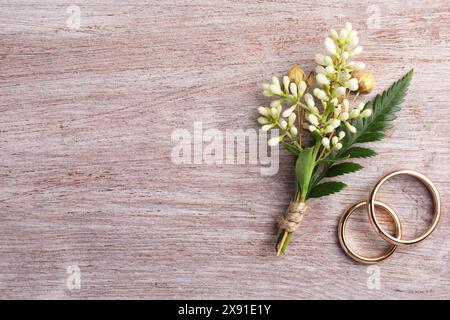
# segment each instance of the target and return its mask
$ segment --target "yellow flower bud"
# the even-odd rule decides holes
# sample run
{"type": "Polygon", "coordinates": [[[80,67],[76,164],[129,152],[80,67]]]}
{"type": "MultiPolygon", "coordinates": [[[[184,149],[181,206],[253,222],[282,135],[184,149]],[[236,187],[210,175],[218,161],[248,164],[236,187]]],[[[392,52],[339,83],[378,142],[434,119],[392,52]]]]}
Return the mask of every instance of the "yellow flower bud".
{"type": "Polygon", "coordinates": [[[288,74],[288,76],[291,82],[293,82],[297,85],[302,81],[305,76],[305,75],[303,71],[298,65],[294,65],[291,69],[288,74]]]}
{"type": "Polygon", "coordinates": [[[375,80],[373,74],[369,72],[356,71],[352,73],[352,77],[358,79],[359,88],[359,92],[365,94],[363,93],[368,93],[372,90],[375,85],[375,80]]]}

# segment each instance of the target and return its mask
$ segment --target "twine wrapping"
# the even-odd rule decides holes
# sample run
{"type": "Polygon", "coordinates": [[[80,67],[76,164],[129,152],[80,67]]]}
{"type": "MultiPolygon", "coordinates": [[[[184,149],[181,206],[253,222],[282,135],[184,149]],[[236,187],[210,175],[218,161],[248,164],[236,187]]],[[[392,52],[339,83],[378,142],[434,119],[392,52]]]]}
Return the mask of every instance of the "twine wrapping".
{"type": "Polygon", "coordinates": [[[291,201],[287,210],[285,214],[278,219],[279,227],[289,232],[293,232],[298,229],[303,218],[307,210],[306,203],[302,202],[291,201]]]}

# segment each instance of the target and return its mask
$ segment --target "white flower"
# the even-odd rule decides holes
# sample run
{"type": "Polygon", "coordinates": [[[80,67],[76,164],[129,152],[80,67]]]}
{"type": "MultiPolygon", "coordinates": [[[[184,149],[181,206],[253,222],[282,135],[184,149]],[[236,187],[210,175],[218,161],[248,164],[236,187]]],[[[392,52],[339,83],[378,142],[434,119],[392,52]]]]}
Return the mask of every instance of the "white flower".
{"type": "Polygon", "coordinates": [[[296,136],[298,132],[296,127],[294,126],[290,128],[290,133],[294,136],[296,136]]]}
{"type": "Polygon", "coordinates": [[[330,82],[324,74],[317,74],[316,79],[319,84],[324,85],[329,85],[330,83],[330,82]]]}
{"type": "Polygon", "coordinates": [[[265,124],[267,125],[264,125],[260,128],[264,131],[267,131],[274,127],[274,124],[265,124]]]}
{"type": "Polygon", "coordinates": [[[280,127],[284,130],[286,130],[286,129],[288,125],[286,121],[284,120],[283,119],[280,123],[280,127]]]}
{"type": "Polygon", "coordinates": [[[280,100],[273,100],[270,104],[271,107],[273,108],[277,108],[282,105],[281,104],[280,100]]]}
{"type": "Polygon", "coordinates": [[[288,120],[289,126],[292,126],[294,122],[296,119],[296,115],[297,114],[293,113],[289,116],[288,120]]]}
{"type": "Polygon", "coordinates": [[[360,111],[362,111],[364,109],[365,105],[364,101],[363,103],[362,101],[361,104],[360,102],[356,108],[360,111]]]}
{"type": "Polygon", "coordinates": [[[361,53],[362,53],[363,49],[363,47],[361,46],[359,46],[355,48],[351,53],[351,55],[352,57],[357,55],[361,53]]]}
{"type": "Polygon", "coordinates": [[[274,146],[278,145],[280,141],[280,137],[273,137],[275,138],[271,138],[268,142],[269,147],[270,146],[274,146]]]}
{"type": "Polygon", "coordinates": [[[314,125],[310,125],[308,128],[309,131],[312,132],[316,131],[317,129],[314,125]]]}
{"type": "Polygon", "coordinates": [[[339,117],[339,120],[344,121],[346,121],[349,117],[349,113],[347,112],[342,112],[339,117]]]}
{"type": "Polygon", "coordinates": [[[316,73],[317,74],[326,74],[326,70],[323,66],[319,65],[318,66],[317,65],[315,69],[316,73]]]}
{"type": "Polygon", "coordinates": [[[325,134],[328,134],[334,131],[334,128],[330,125],[326,127],[324,131],[325,134]]]}
{"type": "Polygon", "coordinates": [[[342,143],[337,143],[333,148],[337,151],[341,149],[342,147],[342,143]]]}
{"type": "Polygon", "coordinates": [[[297,86],[293,81],[289,86],[291,94],[294,96],[297,96],[298,94],[297,90],[297,86]]]}
{"type": "Polygon", "coordinates": [[[371,116],[372,112],[372,111],[373,110],[368,109],[364,110],[363,112],[361,112],[360,116],[361,118],[365,118],[371,116]]]}
{"type": "Polygon", "coordinates": [[[352,24],[350,22],[346,22],[345,24],[345,28],[348,33],[350,33],[352,30],[352,24]]]}
{"type": "Polygon", "coordinates": [[[349,45],[350,48],[353,48],[357,46],[359,42],[359,38],[357,36],[353,36],[355,37],[352,37],[350,42],[349,45]]]}
{"type": "Polygon", "coordinates": [[[347,122],[345,122],[345,125],[351,133],[356,133],[357,130],[356,129],[354,126],[347,122]]]}
{"type": "Polygon", "coordinates": [[[344,96],[346,93],[346,88],[341,86],[341,87],[336,88],[336,96],[339,97],[344,96]]]}
{"type": "Polygon", "coordinates": [[[340,141],[341,140],[345,137],[345,132],[344,131],[340,131],[338,135],[340,141]]]}
{"type": "Polygon", "coordinates": [[[331,144],[334,145],[335,145],[339,142],[339,138],[336,136],[334,136],[331,140],[331,144]]]}
{"type": "Polygon", "coordinates": [[[315,126],[318,126],[319,124],[318,120],[316,116],[312,114],[308,115],[308,118],[307,118],[310,123],[315,126]]]}
{"type": "Polygon", "coordinates": [[[347,88],[352,91],[354,91],[358,90],[359,86],[358,83],[358,79],[354,78],[353,78],[349,80],[348,80],[346,84],[347,88]]]}
{"type": "Polygon", "coordinates": [[[321,54],[319,54],[319,53],[315,55],[315,60],[318,65],[326,65],[325,60],[325,56],[321,54]]]}
{"type": "Polygon", "coordinates": [[[270,86],[270,90],[273,94],[278,95],[282,95],[282,93],[281,89],[279,85],[278,86],[273,84],[273,85],[270,86]]]}
{"type": "Polygon", "coordinates": [[[286,91],[289,87],[290,80],[288,76],[284,76],[283,79],[283,85],[286,91]]]}
{"type": "Polygon", "coordinates": [[[337,40],[339,37],[338,32],[337,34],[336,30],[332,29],[330,31],[330,36],[335,40],[337,40]]]}
{"type": "Polygon", "coordinates": [[[279,112],[278,108],[272,107],[270,110],[272,116],[276,118],[279,114],[278,110],[279,112]]]}
{"type": "Polygon", "coordinates": [[[365,63],[361,62],[358,62],[354,64],[352,68],[352,69],[356,71],[360,71],[364,69],[365,69],[366,66],[365,63]]]}
{"type": "Polygon", "coordinates": [[[339,119],[333,119],[330,124],[334,129],[338,128],[340,126],[341,122],[339,119]]]}
{"type": "Polygon", "coordinates": [[[348,99],[344,99],[342,103],[343,107],[344,107],[344,111],[348,112],[347,111],[349,110],[349,103],[348,99]]]}
{"type": "Polygon", "coordinates": [[[327,66],[325,69],[326,74],[334,74],[336,72],[333,66],[331,65],[332,66],[327,66]]]}
{"type": "Polygon", "coordinates": [[[272,84],[277,86],[280,87],[280,83],[278,78],[274,76],[272,79],[272,84]]]}
{"type": "Polygon", "coordinates": [[[258,123],[260,123],[262,125],[268,124],[269,122],[267,118],[263,117],[258,117],[257,119],[258,123]]]}
{"type": "Polygon", "coordinates": [[[328,66],[333,65],[333,61],[331,57],[327,56],[325,58],[325,64],[328,66]]]}
{"type": "Polygon", "coordinates": [[[324,137],[322,140],[322,145],[327,149],[329,149],[330,145],[330,140],[328,138],[324,137]]]}
{"type": "Polygon", "coordinates": [[[360,112],[358,109],[353,109],[350,113],[350,118],[357,118],[359,116],[360,112]]]}
{"type": "Polygon", "coordinates": [[[318,88],[316,88],[313,90],[313,94],[320,100],[328,100],[328,98],[325,92],[322,90],[318,88]]]}
{"type": "Polygon", "coordinates": [[[349,34],[347,31],[348,30],[343,29],[340,31],[339,38],[341,42],[346,42],[344,41],[348,38],[349,34]]]}
{"type": "Polygon", "coordinates": [[[307,87],[306,83],[305,81],[301,81],[299,84],[298,88],[298,92],[299,96],[303,96],[304,93],[307,87]]]}
{"type": "Polygon", "coordinates": [[[282,115],[284,117],[289,117],[294,110],[295,110],[296,106],[297,105],[294,105],[292,106],[288,109],[283,112],[282,115]]]}
{"type": "Polygon", "coordinates": [[[309,108],[313,108],[315,105],[314,100],[311,94],[307,93],[309,94],[305,94],[304,99],[306,103],[309,108]]]}
{"type": "Polygon", "coordinates": [[[333,55],[337,54],[336,47],[334,40],[331,38],[327,37],[325,41],[325,47],[328,52],[333,55]]]}
{"type": "Polygon", "coordinates": [[[267,108],[260,106],[257,110],[259,114],[261,114],[263,116],[267,117],[269,114],[268,110],[267,109],[267,108]]]}

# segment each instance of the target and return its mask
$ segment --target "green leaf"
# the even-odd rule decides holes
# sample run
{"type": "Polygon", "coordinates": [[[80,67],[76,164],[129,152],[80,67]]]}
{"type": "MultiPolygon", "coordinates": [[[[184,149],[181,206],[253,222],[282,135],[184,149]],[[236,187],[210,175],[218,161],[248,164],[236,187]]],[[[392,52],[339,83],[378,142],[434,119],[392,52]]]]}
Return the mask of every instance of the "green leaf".
{"type": "Polygon", "coordinates": [[[346,185],[346,184],[341,182],[331,181],[330,182],[326,182],[321,184],[319,184],[312,188],[308,195],[308,198],[316,198],[329,195],[340,191],[347,186],[346,185]]]}
{"type": "Polygon", "coordinates": [[[298,147],[287,143],[283,141],[282,140],[282,144],[285,149],[295,155],[299,155],[301,151],[298,147]]]}
{"type": "Polygon", "coordinates": [[[378,154],[373,150],[368,148],[356,147],[354,147],[349,149],[341,156],[345,157],[354,158],[366,158],[374,156],[378,154]]]}
{"type": "Polygon", "coordinates": [[[382,140],[385,136],[385,134],[381,132],[371,132],[358,136],[354,143],[363,143],[377,141],[382,140]]]}
{"type": "Polygon", "coordinates": [[[297,184],[301,191],[302,195],[306,196],[306,193],[309,187],[309,184],[314,166],[314,159],[313,155],[314,147],[304,148],[300,153],[297,159],[296,164],[296,168],[295,168],[297,184]]]}
{"type": "Polygon", "coordinates": [[[330,167],[327,171],[325,175],[325,177],[333,177],[350,173],[358,171],[362,169],[364,167],[359,164],[350,162],[345,162],[343,163],[337,164],[330,167]]]}

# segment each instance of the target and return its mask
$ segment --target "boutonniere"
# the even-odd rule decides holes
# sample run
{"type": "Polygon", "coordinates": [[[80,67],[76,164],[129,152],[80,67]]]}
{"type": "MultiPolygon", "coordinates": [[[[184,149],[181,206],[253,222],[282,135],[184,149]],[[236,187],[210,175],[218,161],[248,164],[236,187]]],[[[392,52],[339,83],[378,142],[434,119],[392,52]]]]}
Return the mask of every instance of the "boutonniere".
{"type": "Polygon", "coordinates": [[[396,118],[395,113],[399,111],[413,74],[412,70],[396,82],[391,87],[368,102],[360,101],[361,95],[371,92],[375,84],[372,72],[364,71],[366,67],[363,62],[353,60],[364,50],[360,45],[357,31],[352,29],[352,25],[348,21],[340,32],[332,30],[325,40],[326,55],[320,54],[315,55],[316,69],[306,77],[301,67],[295,66],[280,80],[274,76],[271,83],[263,85],[263,94],[267,97],[273,98],[269,106],[258,107],[259,116],[258,120],[264,131],[278,130],[279,135],[267,141],[270,146],[281,145],[297,157],[295,168],[295,194],[286,211],[278,220],[280,231],[276,244],[277,255],[284,253],[293,234],[299,227],[301,222],[308,210],[307,203],[308,199],[326,196],[341,191],[346,185],[333,178],[360,170],[362,166],[350,159],[373,157],[377,153],[373,150],[360,145],[365,143],[382,140],[385,136],[385,131],[393,126],[391,122],[396,118]]]}

